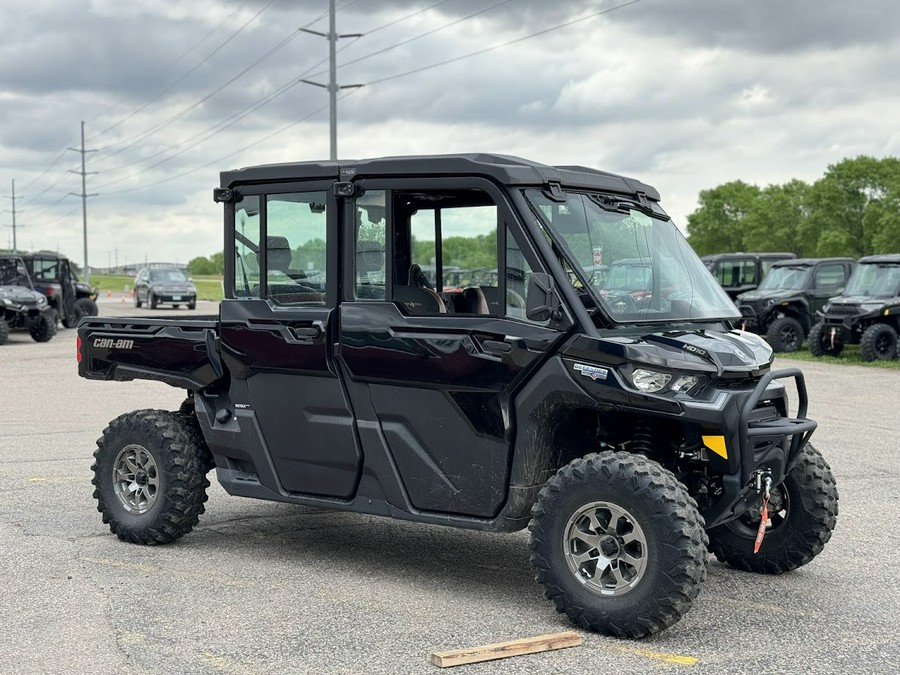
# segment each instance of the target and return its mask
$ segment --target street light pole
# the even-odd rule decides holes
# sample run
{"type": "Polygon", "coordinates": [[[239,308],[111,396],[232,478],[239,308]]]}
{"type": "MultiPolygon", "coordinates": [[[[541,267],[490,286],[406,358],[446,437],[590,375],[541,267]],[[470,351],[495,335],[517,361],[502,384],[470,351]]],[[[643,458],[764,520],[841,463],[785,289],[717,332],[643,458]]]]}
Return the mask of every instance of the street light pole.
{"type": "MultiPolygon", "coordinates": [[[[73,173],[80,173],[82,178],[82,191],[80,194],[76,193],[68,193],[77,196],[81,196],[83,208],[83,253],[84,257],[83,268],[84,281],[89,282],[88,244],[87,229],[87,217],[86,202],[87,198],[96,194],[90,195],[86,193],[86,166],[86,154],[96,150],[86,150],[84,138],[84,121],[81,121],[81,148],[70,148],[68,149],[81,153],[81,171],[69,171],[73,173]]],[[[89,172],[93,174],[97,172],[89,172]]]]}

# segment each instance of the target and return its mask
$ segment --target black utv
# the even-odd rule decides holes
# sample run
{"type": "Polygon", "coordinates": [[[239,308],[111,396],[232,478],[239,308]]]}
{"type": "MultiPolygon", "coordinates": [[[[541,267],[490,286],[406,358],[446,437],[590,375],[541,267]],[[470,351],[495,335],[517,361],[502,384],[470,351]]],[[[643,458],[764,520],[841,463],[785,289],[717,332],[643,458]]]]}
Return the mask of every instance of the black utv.
{"type": "Polygon", "coordinates": [[[20,256],[5,254],[0,256],[0,344],[6,343],[11,330],[27,330],[36,342],[48,342],[57,332],[57,316],[55,311],[50,307],[46,297],[34,289],[25,265],[20,256]]]}
{"type": "Polygon", "coordinates": [[[845,344],[859,344],[862,358],[867,361],[896,359],[898,354],[898,333],[900,329],[900,254],[867,256],[860,259],[842,295],[832,299],[821,311],[822,320],[813,327],[809,334],[809,352],[816,356],[840,356],[845,344]]]}
{"type": "Polygon", "coordinates": [[[795,259],[797,254],[786,252],[767,252],[761,253],[727,253],[702,256],[701,259],[729,296],[734,300],[741,294],[756,289],[764,278],[775,262],[782,260],[795,259]]]}
{"type": "Polygon", "coordinates": [[[89,284],[79,280],[66,257],[54,252],[40,251],[22,256],[35,288],[47,297],[49,304],[57,313],[64,327],[75,327],[82,316],[95,316],[99,313],[96,301],[98,295],[97,290],[89,284]]]}
{"type": "Polygon", "coordinates": [[[828,464],[808,441],[817,423],[806,417],[807,395],[800,370],[771,371],[773,352],[760,337],[730,328],[740,314],[662,209],[656,189],[636,180],[577,166],[552,167],[508,156],[475,154],[268,165],[224,172],[214,198],[224,205],[225,293],[218,315],[193,318],[85,318],[78,327],[79,374],[98,380],[152,379],[183,389],[188,393],[179,411],[143,410],[119,416],[105,429],[95,452],[93,492],[104,521],[123,541],[162,545],[191,531],[203,511],[210,467],[229,494],[496,532],[530,529],[531,561],[548,597],[579,626],[620,636],[642,637],[672,625],[689,609],[706,574],[709,552],[738,569],[775,575],[805,565],[823,550],[837,519],[837,490],[828,464]],[[596,272],[596,250],[607,265],[625,260],[637,286],[609,285],[596,272]],[[463,288],[445,285],[445,269],[477,266],[498,271],[463,288]],[[798,389],[798,417],[790,417],[786,380],[798,389]],[[433,283],[422,270],[434,266],[433,283]]]}
{"type": "Polygon", "coordinates": [[[855,264],[851,258],[806,258],[775,262],[756,290],[738,295],[736,302],[741,314],[740,325],[742,329],[765,335],[772,348],[777,352],[792,352],[798,350],[813,325],[818,320],[817,314],[831,298],[842,292],[855,264]]]}

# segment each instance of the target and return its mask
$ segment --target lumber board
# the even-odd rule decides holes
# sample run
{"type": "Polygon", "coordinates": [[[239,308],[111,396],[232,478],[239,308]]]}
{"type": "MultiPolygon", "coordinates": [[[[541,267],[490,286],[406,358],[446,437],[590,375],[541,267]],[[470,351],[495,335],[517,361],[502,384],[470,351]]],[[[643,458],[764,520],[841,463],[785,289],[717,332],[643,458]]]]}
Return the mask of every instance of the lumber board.
{"type": "Polygon", "coordinates": [[[578,646],[584,642],[582,636],[575,632],[570,631],[556,634],[549,634],[523,639],[468,648],[437,652],[431,653],[431,660],[434,665],[443,668],[504,658],[521,655],[537,653],[578,646]]]}

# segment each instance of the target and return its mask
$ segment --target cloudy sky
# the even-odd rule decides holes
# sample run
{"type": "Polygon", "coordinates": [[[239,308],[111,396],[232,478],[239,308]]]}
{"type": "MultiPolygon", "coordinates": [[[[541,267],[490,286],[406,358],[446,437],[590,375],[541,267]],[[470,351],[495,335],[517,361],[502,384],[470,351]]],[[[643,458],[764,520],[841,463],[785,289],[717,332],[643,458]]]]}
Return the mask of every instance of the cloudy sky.
{"type": "MultiPolygon", "coordinates": [[[[680,224],[696,206],[698,191],[736,178],[762,185],[798,178],[815,181],[831,163],[862,154],[900,155],[900,4],[892,0],[857,0],[852,3],[810,0],[448,0],[337,0],[338,32],[366,34],[340,41],[338,84],[365,84],[345,91],[339,105],[339,158],[477,151],[518,155],[550,164],[582,164],[637,177],[659,188],[666,208],[680,224]]],[[[82,225],[79,170],[80,121],[86,121],[87,176],[89,252],[91,265],[149,260],[183,261],[221,249],[221,209],[210,200],[220,170],[262,163],[328,158],[329,148],[327,93],[298,79],[327,80],[327,41],[297,29],[328,31],[326,0],[2,0],[0,14],[0,226],[0,248],[12,242],[11,181],[15,179],[18,247],[57,249],[82,262],[82,225]]]]}

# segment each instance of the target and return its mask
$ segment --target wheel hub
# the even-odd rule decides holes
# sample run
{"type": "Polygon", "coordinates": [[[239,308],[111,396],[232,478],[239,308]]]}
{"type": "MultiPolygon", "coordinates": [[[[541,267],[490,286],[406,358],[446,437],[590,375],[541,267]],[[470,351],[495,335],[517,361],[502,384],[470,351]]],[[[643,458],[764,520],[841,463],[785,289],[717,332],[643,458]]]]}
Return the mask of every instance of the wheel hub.
{"type": "Polygon", "coordinates": [[[639,524],[632,514],[617,505],[607,502],[593,502],[582,507],[573,514],[566,526],[563,539],[564,553],[568,567],[578,581],[594,594],[605,596],[617,596],[631,591],[640,581],[646,569],[647,557],[647,540],[639,524]]]}
{"type": "Polygon", "coordinates": [[[136,515],[149,511],[156,503],[160,485],[160,478],[157,464],[153,456],[145,447],[135,444],[128,444],[120,450],[112,466],[112,480],[113,490],[120,503],[127,512],[136,515]]]}

